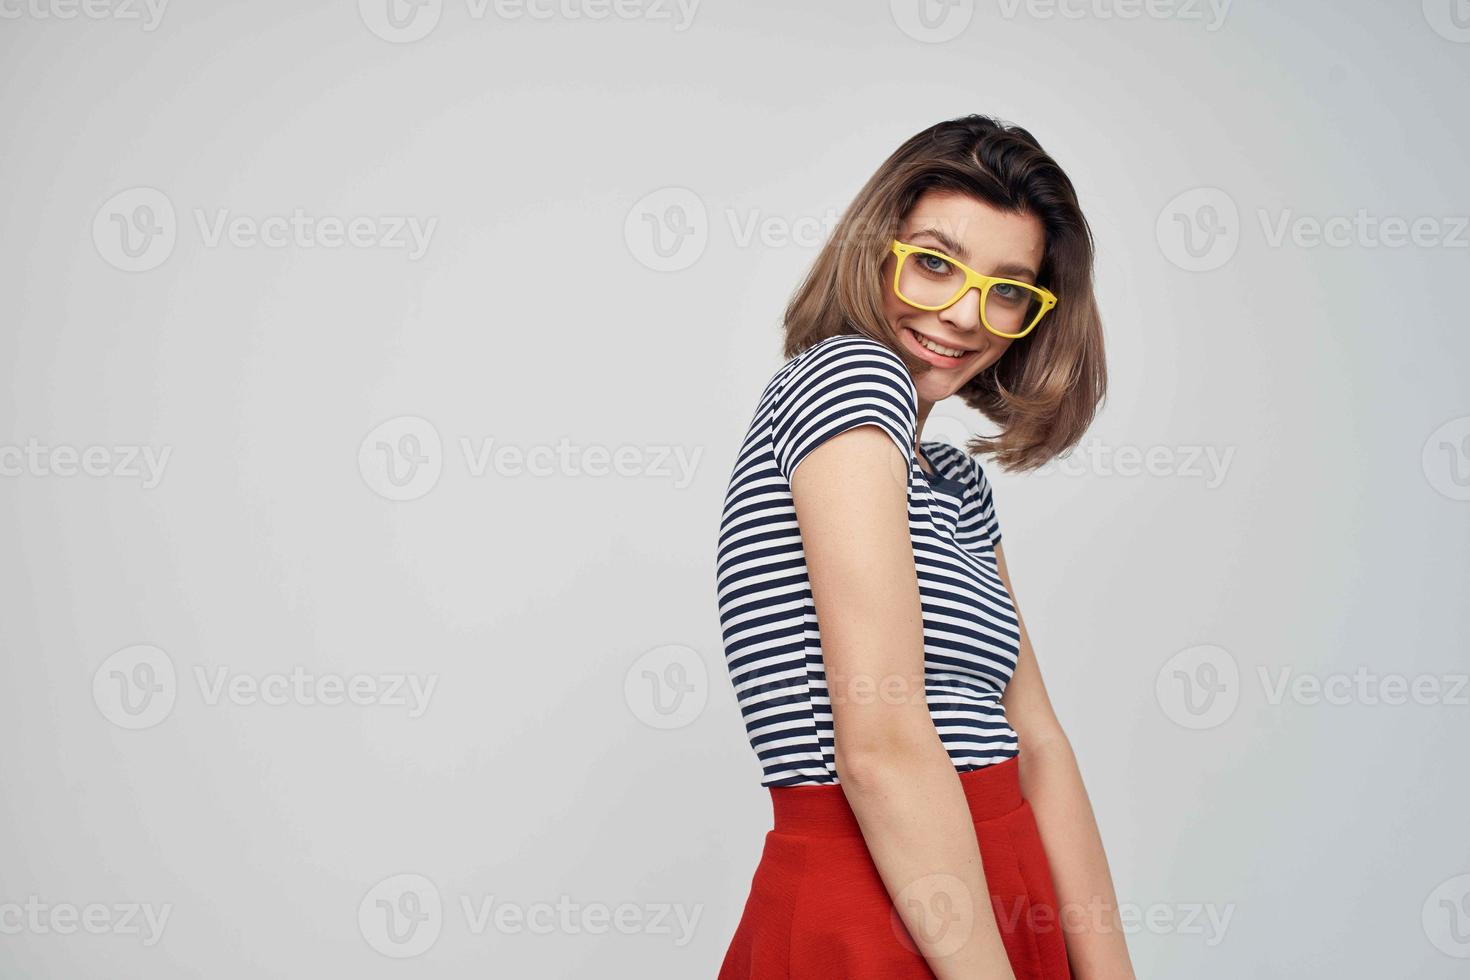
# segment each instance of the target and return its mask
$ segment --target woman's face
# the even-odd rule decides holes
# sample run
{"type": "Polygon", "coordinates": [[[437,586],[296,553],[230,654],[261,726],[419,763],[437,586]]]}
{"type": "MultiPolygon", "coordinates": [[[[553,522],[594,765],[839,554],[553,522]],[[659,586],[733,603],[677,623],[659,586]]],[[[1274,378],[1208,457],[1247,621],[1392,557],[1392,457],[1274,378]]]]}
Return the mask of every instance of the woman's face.
{"type": "MultiPolygon", "coordinates": [[[[960,192],[944,190],[925,191],[902,222],[898,240],[932,248],[958,259],[979,273],[1035,283],[1044,253],[1044,229],[1035,215],[1004,212],[960,192]]],[[[896,256],[889,254],[883,266],[884,315],[898,342],[932,367],[914,380],[921,402],[932,404],[952,395],[975,376],[999,360],[1013,341],[988,332],[980,318],[980,290],[972,288],[959,301],[944,310],[928,311],[909,306],[895,295],[892,286],[896,256]],[[945,348],[959,357],[937,352],[924,342],[945,348]]]]}

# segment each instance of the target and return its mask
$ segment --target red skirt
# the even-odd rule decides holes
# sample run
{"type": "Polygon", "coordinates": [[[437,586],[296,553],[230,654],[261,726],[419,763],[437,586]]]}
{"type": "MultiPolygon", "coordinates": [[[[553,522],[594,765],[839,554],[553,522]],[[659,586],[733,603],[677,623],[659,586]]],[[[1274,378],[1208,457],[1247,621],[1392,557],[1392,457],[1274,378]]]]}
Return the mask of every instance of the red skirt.
{"type": "MultiPolygon", "coordinates": [[[[895,910],[841,786],[770,787],[774,816],[740,921],[722,963],[718,980],[933,980],[933,975],[895,910]]],[[[1032,810],[1021,794],[1018,758],[959,774],[977,832],[983,867],[1004,948],[1018,980],[1070,980],[1071,975],[1049,866],[1032,810]]]]}

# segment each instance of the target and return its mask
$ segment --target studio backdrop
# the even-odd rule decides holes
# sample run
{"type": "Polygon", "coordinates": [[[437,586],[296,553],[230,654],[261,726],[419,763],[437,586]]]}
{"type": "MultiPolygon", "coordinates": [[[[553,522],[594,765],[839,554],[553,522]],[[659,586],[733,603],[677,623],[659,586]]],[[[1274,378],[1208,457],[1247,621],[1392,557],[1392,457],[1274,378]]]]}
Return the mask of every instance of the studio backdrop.
{"type": "MultiPolygon", "coordinates": [[[[723,659],[714,584],[721,500],[761,386],[781,364],[781,312],[848,203],[893,147],[934,122],[977,111],[1027,127],[1072,176],[1094,233],[1110,388],[1100,414],[1074,451],[1032,474],[988,464],[1018,605],[1092,797],[1139,977],[1453,978],[1470,967],[1470,686],[1470,333],[1467,329],[1470,13],[1456,0],[1263,3],[1256,0],[813,0],[303,0],[0,0],[0,363],[0,975],[7,977],[713,977],[736,924],[771,815],[723,659]]],[[[929,416],[924,437],[960,445],[990,422],[953,398],[929,416]]]]}

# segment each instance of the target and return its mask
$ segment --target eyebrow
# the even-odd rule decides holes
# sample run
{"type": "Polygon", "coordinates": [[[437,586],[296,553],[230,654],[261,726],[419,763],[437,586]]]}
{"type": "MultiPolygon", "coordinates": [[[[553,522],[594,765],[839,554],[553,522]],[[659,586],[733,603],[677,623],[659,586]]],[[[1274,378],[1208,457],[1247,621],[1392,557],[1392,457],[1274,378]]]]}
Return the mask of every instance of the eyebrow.
{"type": "MultiPolygon", "coordinates": [[[[926,227],[915,231],[908,237],[915,238],[926,235],[938,242],[944,249],[964,263],[970,264],[971,260],[967,248],[938,229],[926,227]]],[[[999,277],[1036,280],[1037,272],[1027,265],[1010,263],[995,268],[990,274],[999,277]]]]}

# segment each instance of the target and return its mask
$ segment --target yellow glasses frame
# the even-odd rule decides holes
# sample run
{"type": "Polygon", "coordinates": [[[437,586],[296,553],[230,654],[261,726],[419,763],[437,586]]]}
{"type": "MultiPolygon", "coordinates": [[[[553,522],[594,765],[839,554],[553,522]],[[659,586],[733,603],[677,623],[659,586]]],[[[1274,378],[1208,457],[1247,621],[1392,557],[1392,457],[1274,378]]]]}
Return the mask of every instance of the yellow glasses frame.
{"type": "Polygon", "coordinates": [[[988,276],[979,273],[945,253],[929,248],[910,244],[894,239],[891,243],[891,251],[896,257],[892,287],[894,293],[901,301],[916,308],[931,311],[943,310],[955,304],[972,288],[980,289],[980,310],[982,322],[988,331],[1003,338],[1014,339],[1028,335],[1047,313],[1058,304],[1058,298],[1048,290],[1037,285],[1014,279],[988,276]],[[899,287],[900,276],[905,260],[912,254],[932,255],[952,265],[963,272],[966,278],[964,284],[949,301],[938,305],[928,305],[915,302],[904,296],[899,287]],[[994,284],[1008,284],[1018,286],[1039,296],[1042,306],[1034,318],[1020,333],[1007,333],[992,327],[985,315],[986,301],[989,291],[994,284]]]}

